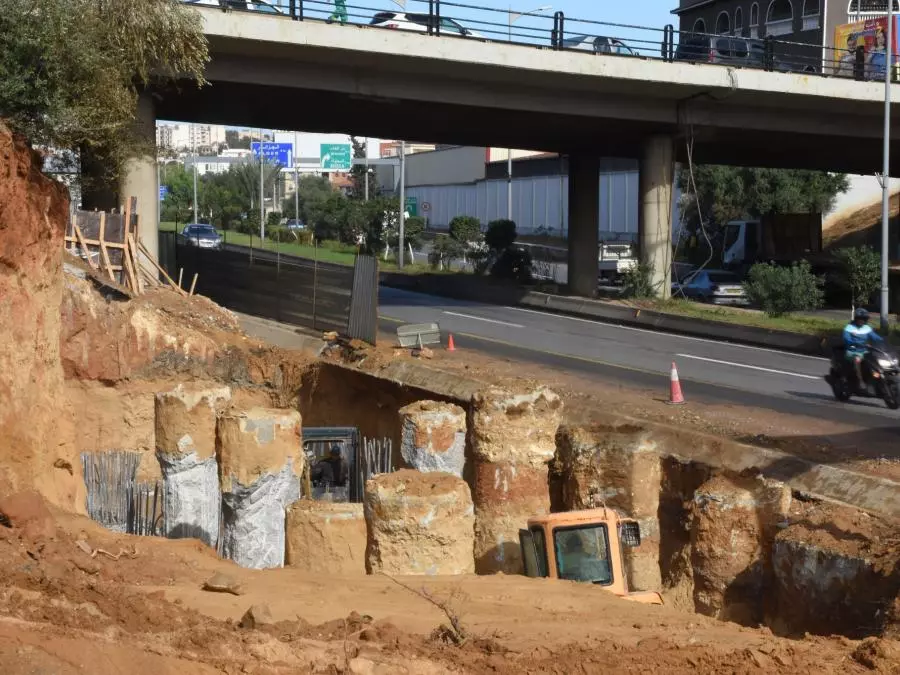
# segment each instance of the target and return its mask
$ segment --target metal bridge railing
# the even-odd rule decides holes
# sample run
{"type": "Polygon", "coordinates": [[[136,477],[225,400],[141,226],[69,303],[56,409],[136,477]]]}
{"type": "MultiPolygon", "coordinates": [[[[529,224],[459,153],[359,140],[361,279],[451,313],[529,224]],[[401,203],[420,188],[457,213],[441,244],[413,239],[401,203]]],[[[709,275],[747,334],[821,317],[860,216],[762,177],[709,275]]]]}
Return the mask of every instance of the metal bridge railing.
{"type": "MultiPolygon", "coordinates": [[[[257,12],[299,21],[331,22],[391,30],[406,30],[442,37],[509,43],[537,48],[582,52],[590,55],[694,63],[865,80],[883,80],[886,61],[884,52],[860,46],[849,50],[770,37],[749,38],[750,26],[740,29],[741,35],[682,32],[670,24],[660,28],[571,17],[560,11],[553,12],[549,5],[530,11],[490,8],[449,0],[336,0],[181,0],[186,4],[202,7],[218,7],[225,11],[257,12]]],[[[892,60],[895,71],[900,58],[894,53],[892,60]]]]}

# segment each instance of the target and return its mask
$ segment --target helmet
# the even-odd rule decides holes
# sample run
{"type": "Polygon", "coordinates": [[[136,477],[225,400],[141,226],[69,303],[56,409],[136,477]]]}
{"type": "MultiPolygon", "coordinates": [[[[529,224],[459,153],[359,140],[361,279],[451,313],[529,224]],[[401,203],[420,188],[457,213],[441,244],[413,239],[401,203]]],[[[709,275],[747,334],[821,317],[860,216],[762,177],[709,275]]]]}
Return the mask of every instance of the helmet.
{"type": "Polygon", "coordinates": [[[870,315],[868,311],[864,308],[859,308],[855,310],[853,317],[855,321],[861,320],[867,322],[869,321],[870,315]]]}

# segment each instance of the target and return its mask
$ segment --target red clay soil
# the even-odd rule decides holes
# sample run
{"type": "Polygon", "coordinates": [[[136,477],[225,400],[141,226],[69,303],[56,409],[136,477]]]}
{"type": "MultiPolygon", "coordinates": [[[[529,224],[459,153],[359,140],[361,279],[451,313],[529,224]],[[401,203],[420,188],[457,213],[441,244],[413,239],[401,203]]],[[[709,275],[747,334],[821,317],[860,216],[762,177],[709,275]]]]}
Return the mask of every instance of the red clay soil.
{"type": "Polygon", "coordinates": [[[195,542],[132,537],[110,533],[83,518],[48,513],[29,496],[16,514],[13,527],[0,526],[0,672],[18,674],[37,672],[154,675],[161,673],[470,673],[474,674],[569,673],[896,673],[896,642],[888,640],[857,642],[841,638],[779,639],[766,630],[744,628],[667,608],[629,603],[595,587],[566,582],[509,577],[405,578],[398,583],[384,576],[324,578],[288,570],[251,571],[216,559],[212,551],[195,542]],[[218,570],[234,577],[243,587],[242,596],[200,590],[202,583],[218,570]],[[248,606],[268,604],[274,623],[252,631],[237,626],[248,606]],[[440,602],[460,621],[466,638],[462,647],[446,642],[448,617],[427,598],[440,602]]]}

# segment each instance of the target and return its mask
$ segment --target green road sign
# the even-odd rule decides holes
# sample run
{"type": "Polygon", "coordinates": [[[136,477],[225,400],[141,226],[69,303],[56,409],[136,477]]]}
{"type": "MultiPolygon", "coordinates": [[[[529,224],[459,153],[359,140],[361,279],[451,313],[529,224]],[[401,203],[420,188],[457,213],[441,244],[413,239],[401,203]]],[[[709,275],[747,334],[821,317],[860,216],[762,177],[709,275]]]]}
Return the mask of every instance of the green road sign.
{"type": "Polygon", "coordinates": [[[418,216],[418,206],[416,197],[406,197],[405,203],[405,210],[409,216],[414,217],[418,216]]]}
{"type": "Polygon", "coordinates": [[[352,166],[352,152],[350,144],[320,144],[320,164],[322,170],[349,171],[352,166]]]}

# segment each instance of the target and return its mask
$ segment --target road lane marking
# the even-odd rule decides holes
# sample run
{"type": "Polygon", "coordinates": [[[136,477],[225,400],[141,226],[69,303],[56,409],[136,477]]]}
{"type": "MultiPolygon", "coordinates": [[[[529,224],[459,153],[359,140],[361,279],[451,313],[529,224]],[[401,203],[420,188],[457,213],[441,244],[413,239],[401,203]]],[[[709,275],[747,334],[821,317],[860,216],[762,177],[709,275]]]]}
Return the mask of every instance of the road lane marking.
{"type": "Polygon", "coordinates": [[[444,310],[442,313],[447,315],[481,321],[494,324],[502,325],[510,327],[522,329],[526,327],[520,324],[486,318],[478,316],[444,310]]]}
{"type": "Polygon", "coordinates": [[[676,357],[690,359],[748,369],[770,373],[777,374],[818,381],[823,379],[823,376],[815,376],[797,373],[781,370],[768,368],[746,364],[742,364],[710,358],[697,356],[686,354],[676,354],[676,357]]]}
{"type": "Polygon", "coordinates": [[[795,353],[769,348],[747,345],[725,341],[690,336],[674,333],[628,326],[604,321],[599,319],[588,319],[575,317],[560,313],[508,306],[504,306],[505,309],[548,317],[558,317],[577,322],[605,326],[618,329],[661,336],[667,336],[684,340],[770,353],[799,358],[822,361],[830,361],[827,358],[795,353]]]}

